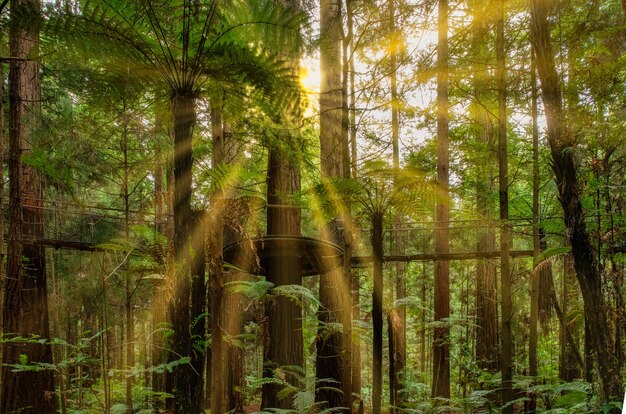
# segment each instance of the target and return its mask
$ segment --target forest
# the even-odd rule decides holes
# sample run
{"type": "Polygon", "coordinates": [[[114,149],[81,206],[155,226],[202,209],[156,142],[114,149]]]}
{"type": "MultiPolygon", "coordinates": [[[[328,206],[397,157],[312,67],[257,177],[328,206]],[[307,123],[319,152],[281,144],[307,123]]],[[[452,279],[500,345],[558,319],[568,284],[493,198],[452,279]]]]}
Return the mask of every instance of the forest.
{"type": "Polygon", "coordinates": [[[623,413],[626,396],[626,54],[626,0],[1,0],[0,7],[0,267],[0,413],[42,414],[359,413],[623,413]]]}

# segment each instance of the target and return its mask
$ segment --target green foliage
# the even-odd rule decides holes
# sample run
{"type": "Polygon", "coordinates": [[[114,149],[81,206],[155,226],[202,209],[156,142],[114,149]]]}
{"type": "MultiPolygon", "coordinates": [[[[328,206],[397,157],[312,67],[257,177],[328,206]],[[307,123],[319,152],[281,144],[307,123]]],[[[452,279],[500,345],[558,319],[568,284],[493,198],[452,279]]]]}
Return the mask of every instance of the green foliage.
{"type": "Polygon", "coordinates": [[[238,293],[246,295],[249,299],[261,299],[265,298],[270,290],[273,286],[273,283],[262,279],[254,281],[240,281],[230,282],[225,285],[230,291],[234,293],[238,293]]]}
{"type": "Polygon", "coordinates": [[[188,91],[196,95],[219,86],[219,90],[228,89],[230,94],[251,93],[245,88],[239,88],[242,82],[272,95],[274,102],[292,103],[298,89],[280,55],[271,52],[272,48],[295,52],[301,45],[299,31],[303,15],[285,11],[268,1],[253,2],[241,1],[230,2],[228,7],[216,7],[215,2],[198,2],[194,4],[177,0],[170,0],[158,4],[148,1],[131,2],[94,0],[85,2],[76,14],[72,8],[49,8],[44,30],[50,48],[54,48],[59,58],[73,64],[65,70],[71,73],[72,68],[79,73],[76,79],[88,79],[90,83],[88,90],[115,90],[117,94],[126,93],[127,85],[145,89],[168,89],[173,96],[178,91],[188,91]],[[95,63],[102,69],[94,71],[82,63],[95,63]],[[132,83],[124,82],[130,78],[134,79],[132,83]]]}

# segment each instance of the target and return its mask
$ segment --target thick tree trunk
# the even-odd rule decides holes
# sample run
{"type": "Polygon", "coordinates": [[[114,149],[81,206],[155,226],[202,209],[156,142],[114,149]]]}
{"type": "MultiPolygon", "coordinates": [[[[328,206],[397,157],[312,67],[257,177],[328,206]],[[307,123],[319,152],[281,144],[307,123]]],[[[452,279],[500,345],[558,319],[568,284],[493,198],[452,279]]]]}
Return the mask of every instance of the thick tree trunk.
{"type": "Polygon", "coordinates": [[[203,397],[204,389],[204,374],[205,352],[202,346],[206,333],[206,319],[203,315],[206,313],[207,297],[207,287],[205,275],[206,268],[205,253],[205,246],[207,222],[204,211],[194,211],[193,218],[194,236],[192,242],[193,256],[191,260],[191,276],[192,280],[191,305],[191,339],[192,343],[191,364],[195,373],[190,379],[190,387],[193,393],[191,413],[204,413],[204,401],[203,397]]]}
{"type": "MultiPolygon", "coordinates": [[[[493,373],[499,370],[498,347],[497,297],[497,275],[496,266],[490,261],[486,259],[480,259],[477,265],[476,298],[476,359],[478,366],[493,373]]],[[[496,243],[494,229],[487,228],[482,230],[479,235],[478,246],[478,251],[494,251],[496,243]]]]}
{"type": "MultiPolygon", "coordinates": [[[[532,148],[533,170],[532,182],[533,200],[532,204],[533,208],[533,269],[539,264],[539,259],[541,248],[541,240],[539,216],[539,193],[540,189],[539,184],[540,180],[539,161],[539,141],[538,118],[538,96],[535,57],[534,52],[531,51],[531,106],[532,128],[532,148]]],[[[538,349],[539,293],[539,274],[533,271],[530,275],[530,311],[529,344],[528,350],[529,360],[529,375],[534,378],[538,376],[538,363],[537,359],[538,349]]],[[[529,393],[529,399],[525,404],[525,413],[536,413],[537,401],[535,393],[529,393]]]]}
{"type": "Polygon", "coordinates": [[[576,283],[575,274],[572,258],[569,255],[564,257],[562,282],[561,311],[559,337],[560,346],[559,359],[559,378],[564,381],[571,381],[577,378],[580,378],[581,370],[584,369],[584,364],[580,356],[574,331],[575,327],[570,314],[570,302],[576,298],[576,293],[574,285],[576,283]],[[580,370],[576,365],[578,362],[580,366],[580,370]]]}
{"type": "MultiPolygon", "coordinates": [[[[166,340],[162,330],[167,320],[166,307],[166,292],[163,286],[155,286],[152,298],[151,347],[151,366],[155,367],[165,363],[167,359],[166,351],[166,340]]],[[[153,372],[151,376],[151,389],[155,392],[165,392],[165,374],[161,373],[153,372]]],[[[157,400],[155,399],[152,404],[156,404],[157,400]]]]}
{"type": "MultiPolygon", "coordinates": [[[[502,297],[501,326],[501,351],[502,393],[502,404],[507,404],[513,400],[512,385],[513,366],[512,317],[512,286],[510,266],[510,227],[509,223],[508,170],[507,136],[506,91],[505,45],[504,30],[504,21],[505,17],[504,0],[498,0],[497,5],[498,10],[496,47],[497,63],[498,100],[498,122],[499,194],[501,229],[501,293],[502,297]]],[[[513,414],[513,405],[506,405],[502,411],[506,414],[513,414]]]]}
{"type": "MultiPolygon", "coordinates": [[[[228,316],[224,314],[225,290],[225,276],[223,258],[224,236],[224,217],[219,206],[223,206],[224,200],[223,191],[218,187],[212,196],[215,211],[212,212],[209,230],[209,242],[210,278],[209,276],[211,351],[210,355],[211,377],[210,400],[211,412],[228,412],[231,405],[228,387],[229,369],[227,357],[227,346],[225,342],[223,325],[228,316]]],[[[212,164],[214,168],[222,164],[225,156],[224,125],[221,102],[214,99],[211,103],[212,147],[212,164]]]]}
{"type": "Polygon", "coordinates": [[[320,89],[320,130],[322,175],[326,177],[343,177],[343,162],[344,158],[342,154],[344,148],[341,140],[342,134],[342,93],[341,60],[341,42],[342,38],[341,19],[341,2],[337,0],[320,0],[320,70],[321,74],[320,89]]]}
{"type": "MultiPolygon", "coordinates": [[[[284,296],[277,296],[266,304],[267,337],[268,341],[264,350],[263,377],[268,378],[281,378],[287,383],[299,389],[302,385],[300,373],[284,367],[304,367],[304,359],[302,328],[302,308],[292,300],[284,296]]],[[[300,175],[299,162],[295,154],[287,154],[278,146],[270,148],[268,167],[268,181],[267,235],[300,236],[301,216],[299,208],[288,198],[300,190],[300,175]]],[[[277,256],[267,264],[267,280],[277,286],[302,284],[298,257],[291,252],[285,252],[282,256],[277,256]]],[[[291,400],[293,394],[280,399],[278,394],[285,387],[281,384],[265,383],[262,390],[262,408],[275,408],[288,409],[292,408],[291,400]]]]}
{"type": "Polygon", "coordinates": [[[608,333],[610,329],[606,304],[602,290],[602,276],[598,270],[596,254],[587,231],[581,199],[581,189],[576,172],[574,156],[575,136],[568,130],[564,113],[558,75],[556,71],[550,38],[547,10],[548,4],[540,0],[531,0],[531,32],[534,48],[537,58],[537,65],[546,115],[548,138],[552,159],[552,166],[558,191],[559,200],[564,212],[564,219],[572,249],[576,274],[581,290],[585,307],[585,316],[588,323],[591,345],[595,354],[603,357],[597,358],[598,369],[602,387],[602,401],[621,400],[623,396],[621,375],[608,333]]]}
{"type": "Polygon", "coordinates": [[[389,353],[389,359],[390,403],[392,412],[397,413],[402,413],[403,398],[402,393],[404,388],[402,372],[398,372],[405,369],[406,361],[406,340],[404,335],[401,317],[397,309],[392,309],[389,313],[387,319],[388,323],[389,353]]]}
{"type": "MultiPolygon", "coordinates": [[[[228,369],[227,374],[227,385],[229,405],[229,412],[236,414],[244,413],[244,394],[242,388],[245,384],[244,369],[244,350],[236,345],[237,340],[237,336],[241,334],[243,325],[242,315],[244,311],[242,295],[231,292],[227,290],[225,293],[223,310],[228,316],[224,328],[225,332],[229,337],[227,352],[228,369]]],[[[232,270],[224,273],[225,283],[230,283],[242,280],[243,274],[232,270]]]]}
{"type": "MultiPolygon", "coordinates": [[[[476,205],[479,216],[487,226],[479,230],[477,245],[477,252],[495,251],[496,236],[492,226],[492,210],[490,206],[490,197],[493,192],[493,169],[494,133],[492,125],[492,115],[486,103],[492,99],[493,77],[489,75],[489,68],[493,60],[488,38],[490,19],[485,18],[486,10],[491,4],[480,1],[470,3],[474,28],[472,42],[472,54],[474,61],[472,67],[475,102],[470,103],[470,112],[476,131],[476,139],[487,152],[479,151],[476,161],[477,176],[476,185],[476,205]]],[[[493,372],[499,371],[498,344],[497,297],[497,269],[493,261],[486,259],[479,259],[476,266],[476,362],[480,368],[493,372]]]]}
{"type": "Polygon", "coordinates": [[[372,402],[372,414],[381,414],[382,396],[382,385],[383,323],[382,311],[383,287],[383,212],[373,212],[372,217],[372,228],[370,238],[374,257],[373,276],[372,320],[373,326],[373,375],[372,402]]]}
{"type": "MultiPolygon", "coordinates": [[[[0,176],[4,177],[5,171],[5,164],[6,160],[5,155],[5,114],[4,101],[5,97],[4,64],[0,62],[0,176]]],[[[3,310],[4,292],[5,260],[5,218],[3,213],[0,216],[0,310],[3,310]]],[[[4,178],[0,182],[0,211],[4,211],[5,201],[4,195],[5,187],[4,178]]],[[[2,311],[0,311],[0,332],[4,332],[3,325],[3,318],[2,311]]],[[[2,362],[3,345],[0,344],[0,365],[2,362]]],[[[0,41],[4,42],[4,38],[0,34],[0,41]]]]}
{"type": "MultiPolygon", "coordinates": [[[[395,346],[394,350],[389,352],[391,357],[390,367],[390,403],[394,412],[398,412],[403,403],[402,395],[399,391],[404,388],[406,357],[406,313],[404,305],[400,305],[395,310],[398,318],[394,318],[396,324],[394,333],[397,337],[393,342],[395,346]]],[[[390,77],[392,146],[393,166],[395,170],[399,172],[400,162],[399,135],[400,131],[399,116],[399,101],[397,79],[399,43],[399,34],[396,26],[395,7],[394,0],[389,0],[390,42],[390,62],[391,68],[390,77]]],[[[395,266],[395,279],[396,300],[402,300],[406,297],[405,263],[397,262],[395,266]]],[[[402,217],[399,213],[394,219],[394,242],[395,254],[404,254],[404,241],[402,228],[403,222],[402,217]]]]}
{"type": "MultiPolygon", "coordinates": [[[[191,205],[192,163],[192,138],[193,128],[196,119],[194,94],[189,90],[179,90],[172,98],[174,129],[174,250],[175,265],[173,285],[173,294],[170,305],[170,320],[173,326],[173,334],[171,338],[171,350],[168,357],[169,363],[182,358],[191,357],[190,312],[190,290],[191,286],[189,257],[190,221],[192,216],[191,205]]],[[[192,400],[194,396],[194,392],[191,386],[191,377],[198,374],[193,372],[190,364],[179,364],[173,371],[171,381],[168,377],[168,390],[174,397],[168,401],[167,407],[177,413],[192,413],[192,400]]]]}
{"type": "MultiPolygon", "coordinates": [[[[349,270],[345,267],[320,275],[320,309],[318,316],[321,327],[316,340],[317,351],[316,362],[316,378],[329,378],[331,382],[322,382],[318,384],[315,398],[321,407],[350,407],[352,398],[350,345],[351,341],[350,280],[349,270]],[[328,328],[328,323],[340,323],[343,327],[343,331],[328,328]]],[[[342,41],[341,2],[337,0],[320,0],[320,66],[321,76],[320,99],[320,152],[322,179],[342,178],[347,175],[343,168],[348,165],[346,151],[348,147],[342,138],[342,124],[343,89],[342,82],[341,59],[342,41]]],[[[346,218],[342,217],[342,223],[345,229],[348,225],[346,218]]],[[[329,234],[323,237],[330,238],[329,234]]]]}
{"type": "MultiPolygon", "coordinates": [[[[31,0],[12,0],[9,39],[10,56],[25,60],[12,60],[9,65],[9,177],[10,183],[8,256],[3,309],[4,341],[2,360],[3,364],[19,364],[24,354],[29,364],[52,363],[52,354],[50,346],[39,341],[15,343],[10,341],[13,336],[30,337],[34,335],[44,340],[50,340],[49,329],[45,260],[44,248],[33,243],[35,239],[43,237],[44,228],[42,204],[43,191],[41,178],[35,169],[22,163],[22,158],[31,152],[35,129],[37,124],[40,100],[39,65],[37,60],[40,15],[40,2],[31,0]]],[[[15,372],[11,366],[3,365],[0,404],[0,412],[16,412],[56,413],[54,375],[53,370],[15,372]]]]}
{"type": "MultiPolygon", "coordinates": [[[[448,71],[448,0],[439,0],[438,6],[437,97],[437,180],[439,194],[436,209],[435,252],[440,254],[449,252],[449,157],[448,132],[449,128],[448,71]]],[[[448,326],[441,326],[434,329],[433,346],[433,366],[432,397],[450,398],[450,347],[449,340],[450,330],[448,326]]],[[[443,260],[437,260],[435,266],[434,321],[441,321],[450,317],[450,308],[449,261],[443,260]]]]}
{"type": "MultiPolygon", "coordinates": [[[[167,208],[168,200],[165,178],[165,158],[162,143],[163,123],[160,115],[157,111],[155,115],[154,142],[156,157],[154,168],[154,200],[156,231],[164,235],[168,236],[167,225],[167,208]]],[[[163,334],[161,330],[166,322],[166,298],[164,286],[154,286],[152,300],[151,341],[150,364],[154,367],[165,363],[167,358],[166,351],[166,342],[163,334]]],[[[157,392],[165,392],[165,373],[152,372],[150,382],[152,391],[157,392]]],[[[156,399],[151,403],[156,404],[156,399]]]]}
{"type": "MultiPolygon", "coordinates": [[[[361,339],[359,333],[355,333],[353,340],[352,347],[352,386],[355,397],[362,406],[361,387],[361,339]]],[[[351,315],[352,321],[361,321],[360,308],[360,277],[358,271],[354,271],[351,280],[351,315]]]]}

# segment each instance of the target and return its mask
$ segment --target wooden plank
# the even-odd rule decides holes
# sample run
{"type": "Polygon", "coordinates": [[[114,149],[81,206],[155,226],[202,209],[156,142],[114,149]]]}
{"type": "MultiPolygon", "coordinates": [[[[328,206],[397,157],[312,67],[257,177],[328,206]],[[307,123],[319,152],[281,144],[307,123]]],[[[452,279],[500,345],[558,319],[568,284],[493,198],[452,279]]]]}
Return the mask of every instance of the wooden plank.
{"type": "MultiPolygon", "coordinates": [[[[437,254],[435,253],[425,253],[409,255],[389,255],[384,257],[384,262],[401,262],[424,261],[429,261],[446,260],[450,261],[455,260],[470,260],[496,258],[500,257],[500,251],[490,251],[488,252],[454,252],[437,254]]],[[[355,266],[373,262],[372,256],[354,256],[352,259],[352,265],[355,266]]],[[[530,250],[518,250],[510,252],[510,258],[532,257],[534,251],[530,250]]]]}
{"type": "Polygon", "coordinates": [[[34,244],[46,247],[51,247],[57,249],[65,249],[83,251],[98,252],[102,252],[112,250],[107,248],[98,246],[94,243],[73,241],[58,240],[52,239],[40,239],[36,240],[34,244]]]}

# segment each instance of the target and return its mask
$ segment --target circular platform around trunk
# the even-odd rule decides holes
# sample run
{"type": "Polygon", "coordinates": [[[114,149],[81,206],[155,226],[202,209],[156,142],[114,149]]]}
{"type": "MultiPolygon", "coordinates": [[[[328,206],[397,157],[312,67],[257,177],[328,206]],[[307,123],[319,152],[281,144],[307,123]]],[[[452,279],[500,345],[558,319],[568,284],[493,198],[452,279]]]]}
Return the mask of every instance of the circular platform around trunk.
{"type": "Polygon", "coordinates": [[[323,240],[301,236],[278,236],[274,235],[235,242],[225,246],[223,252],[225,264],[229,264],[247,273],[266,276],[269,262],[273,260],[278,260],[282,257],[298,259],[298,265],[301,276],[311,276],[326,273],[342,265],[344,251],[340,246],[323,240]]]}

